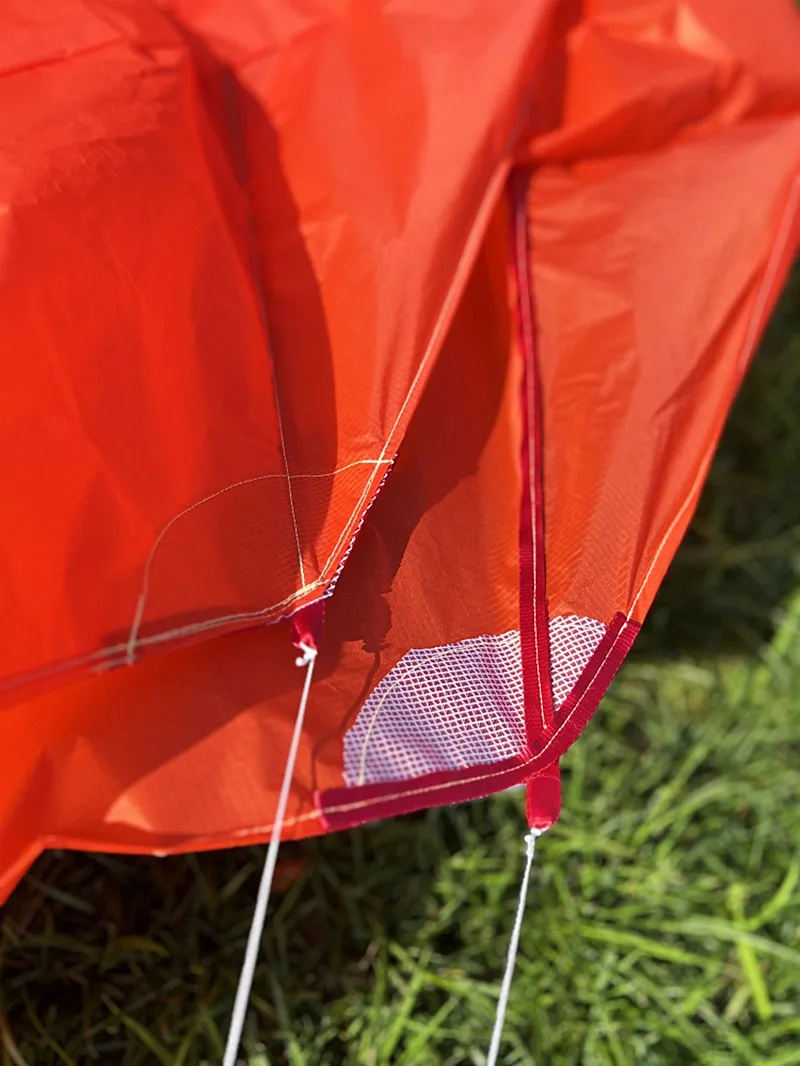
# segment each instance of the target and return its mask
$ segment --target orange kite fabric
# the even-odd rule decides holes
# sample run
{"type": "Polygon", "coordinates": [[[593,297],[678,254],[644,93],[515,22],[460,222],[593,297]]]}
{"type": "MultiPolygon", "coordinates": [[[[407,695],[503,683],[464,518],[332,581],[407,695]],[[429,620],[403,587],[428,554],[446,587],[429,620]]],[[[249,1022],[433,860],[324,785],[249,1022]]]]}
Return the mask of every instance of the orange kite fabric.
{"type": "Polygon", "coordinates": [[[729,407],[800,242],[800,14],[789,0],[121,0],[0,0],[0,900],[44,847],[159,853],[227,846],[268,838],[303,679],[292,644],[302,632],[320,651],[283,835],[299,837],[527,783],[530,824],[547,827],[560,811],[558,760],[589,719],[642,622],[695,506],[729,407]]]}

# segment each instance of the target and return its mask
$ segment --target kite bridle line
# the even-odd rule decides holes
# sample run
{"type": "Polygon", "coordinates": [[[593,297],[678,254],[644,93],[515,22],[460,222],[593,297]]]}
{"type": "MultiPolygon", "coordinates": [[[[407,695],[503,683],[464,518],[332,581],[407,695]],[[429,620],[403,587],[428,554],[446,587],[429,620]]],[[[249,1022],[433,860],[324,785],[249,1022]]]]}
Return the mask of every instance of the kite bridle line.
{"type": "MultiPolygon", "coordinates": [[[[239,978],[224,1054],[222,1066],[236,1066],[248,1006],[265,922],[294,772],[317,654],[316,648],[301,642],[298,649],[303,653],[296,659],[296,666],[307,669],[286,762],[274,820],[239,978]]],[[[526,857],[514,924],[512,930],[486,1066],[496,1066],[516,961],[536,842],[543,830],[531,828],[525,837],[526,857]]]]}
{"type": "Polygon", "coordinates": [[[298,648],[303,654],[296,659],[296,666],[307,668],[280,791],[270,838],[241,970],[223,1060],[223,1066],[236,1066],[237,1059],[271,892],[272,883],[281,841],[281,837],[309,695],[317,653],[316,649],[307,644],[301,643],[298,648]]]}

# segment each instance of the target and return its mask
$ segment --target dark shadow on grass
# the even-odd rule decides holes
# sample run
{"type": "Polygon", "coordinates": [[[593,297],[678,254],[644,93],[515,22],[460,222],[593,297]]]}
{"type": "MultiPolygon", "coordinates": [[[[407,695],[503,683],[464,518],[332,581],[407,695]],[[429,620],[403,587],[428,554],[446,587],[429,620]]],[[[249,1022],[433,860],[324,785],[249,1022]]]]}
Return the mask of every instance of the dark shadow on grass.
{"type": "MultiPolygon", "coordinates": [[[[39,858],[4,910],[0,949],[0,980],[5,1002],[0,1010],[0,1049],[3,1020],[26,1062],[44,1066],[65,1061],[44,1038],[45,1029],[56,1035],[66,1061],[137,1064],[155,1062],[149,1040],[173,1055],[193,1031],[186,1066],[221,1061],[220,1042],[225,1036],[264,857],[264,848],[247,848],[164,859],[50,852],[39,858]]],[[[282,848],[252,1000],[250,1033],[276,1063],[285,1061],[287,1032],[318,1028],[332,1005],[348,996],[371,1001],[381,955],[385,963],[390,942],[408,943],[430,919],[436,897],[435,882],[442,858],[466,847],[460,830],[479,813],[466,807],[455,819],[446,811],[432,811],[282,848]]],[[[448,920],[429,946],[442,955],[457,955],[468,947],[448,920]]],[[[347,1060],[348,1044],[345,1022],[327,1043],[323,1061],[337,1064],[347,1060]]]]}

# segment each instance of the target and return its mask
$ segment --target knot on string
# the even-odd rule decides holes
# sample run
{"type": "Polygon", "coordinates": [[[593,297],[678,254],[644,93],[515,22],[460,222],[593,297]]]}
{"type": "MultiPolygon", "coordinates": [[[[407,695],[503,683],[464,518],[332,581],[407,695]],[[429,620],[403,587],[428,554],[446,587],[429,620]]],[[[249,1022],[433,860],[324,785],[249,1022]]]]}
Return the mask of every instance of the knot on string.
{"type": "Polygon", "coordinates": [[[539,829],[531,828],[524,838],[524,840],[526,847],[526,858],[532,861],[535,854],[535,848],[537,839],[541,836],[544,831],[543,829],[539,829]]]}
{"type": "Polygon", "coordinates": [[[303,667],[307,666],[316,659],[318,653],[316,648],[308,644],[301,642],[297,648],[303,653],[294,660],[297,667],[303,667]]]}

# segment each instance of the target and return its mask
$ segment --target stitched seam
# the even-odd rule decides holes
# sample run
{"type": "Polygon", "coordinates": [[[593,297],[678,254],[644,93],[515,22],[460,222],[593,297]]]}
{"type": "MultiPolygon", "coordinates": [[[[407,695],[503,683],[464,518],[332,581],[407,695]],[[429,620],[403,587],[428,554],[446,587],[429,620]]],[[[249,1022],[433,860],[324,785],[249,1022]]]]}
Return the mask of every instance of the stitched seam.
{"type": "MultiPolygon", "coordinates": [[[[279,384],[273,348],[271,341],[264,280],[255,218],[250,193],[250,178],[246,150],[246,145],[241,126],[237,97],[237,84],[234,79],[223,77],[223,93],[226,110],[226,120],[234,156],[235,168],[247,194],[247,229],[249,240],[251,268],[261,328],[270,365],[273,395],[286,483],[289,508],[295,536],[301,586],[306,584],[303,558],[294,500],[279,393],[279,384]]],[[[133,662],[135,639],[129,645],[129,661],[133,662]]]]}
{"type": "MultiPolygon", "coordinates": [[[[238,839],[251,836],[264,834],[272,831],[274,823],[265,824],[240,830],[235,830],[223,836],[233,839],[238,839]]],[[[285,818],[282,823],[285,826],[291,826],[299,824],[303,822],[314,820],[319,820],[321,816],[321,810],[316,808],[301,814],[285,818]]],[[[201,844],[203,837],[193,843],[201,844]]],[[[210,837],[211,841],[217,839],[216,837],[210,837]]]]}
{"type": "MultiPolygon", "coordinates": [[[[266,480],[284,478],[284,474],[270,473],[231,483],[187,507],[169,520],[158,535],[152,546],[143,572],[142,585],[126,648],[126,657],[129,664],[134,661],[136,647],[147,644],[147,639],[140,640],[138,636],[148,596],[151,570],[155,555],[169,530],[183,517],[207,503],[236,488],[266,480]]],[[[293,478],[324,478],[334,476],[358,465],[383,465],[389,461],[381,459],[365,459],[352,462],[330,472],[292,475],[293,478]]],[[[295,595],[301,595],[318,585],[320,578],[309,586],[303,581],[303,586],[295,595]]],[[[256,617],[291,601],[289,599],[258,611],[256,617]]],[[[232,620],[249,616],[236,615],[220,618],[220,624],[224,618],[232,620]]],[[[162,635],[167,639],[178,632],[174,630],[162,635]]]]}
{"type": "MultiPolygon", "coordinates": [[[[547,726],[544,709],[544,693],[541,672],[541,653],[540,614],[537,609],[539,592],[538,585],[539,572],[538,555],[541,548],[537,541],[537,495],[535,489],[539,477],[535,465],[535,443],[532,436],[536,430],[533,366],[527,366],[525,371],[528,430],[528,473],[530,488],[529,492],[531,513],[533,620],[533,629],[535,649],[535,668],[542,728],[547,726]]],[[[524,205],[521,211],[518,207],[516,229],[517,276],[520,289],[520,314],[524,340],[529,354],[534,352],[533,326],[530,310],[530,293],[527,256],[527,214],[524,205]]]]}

